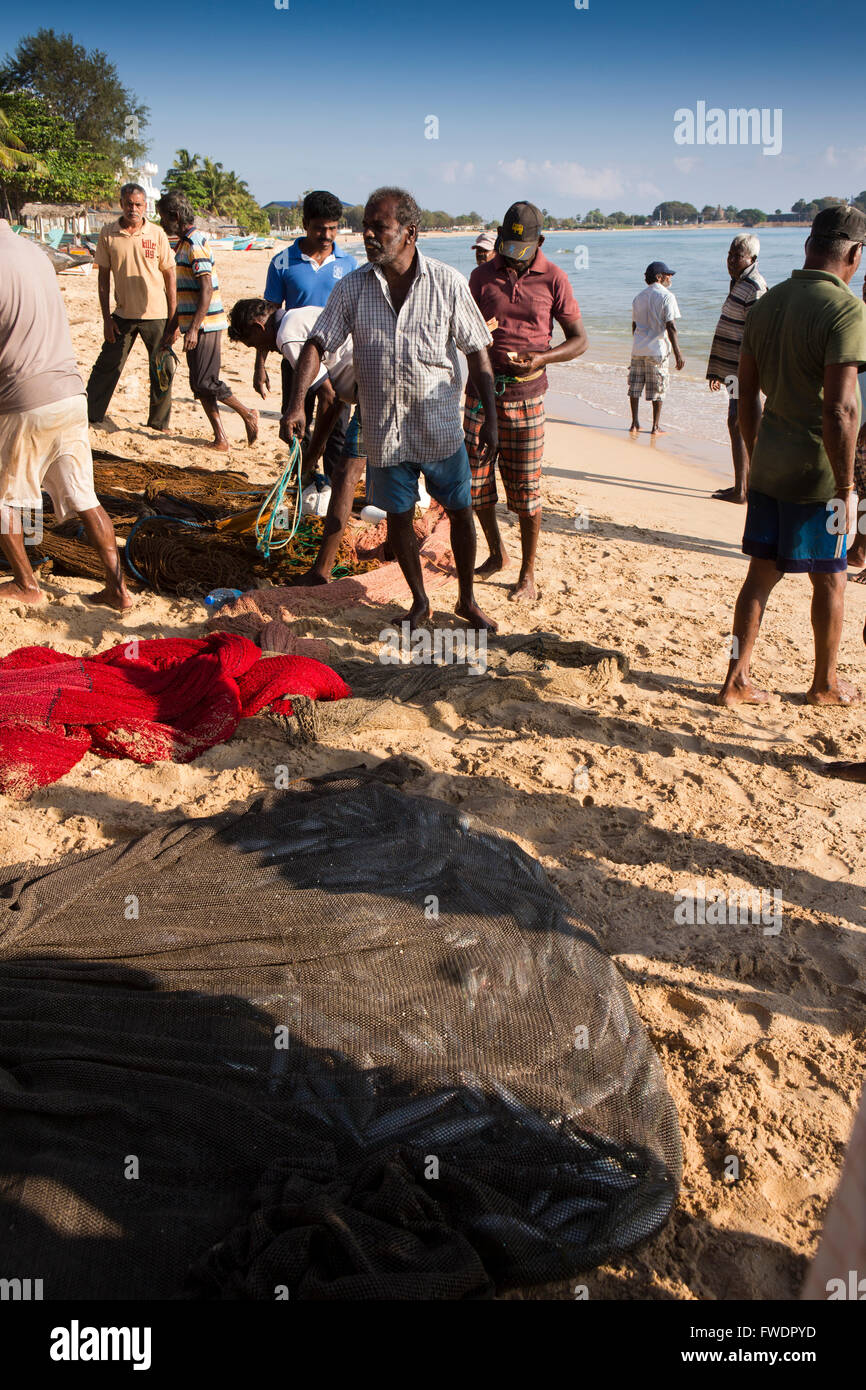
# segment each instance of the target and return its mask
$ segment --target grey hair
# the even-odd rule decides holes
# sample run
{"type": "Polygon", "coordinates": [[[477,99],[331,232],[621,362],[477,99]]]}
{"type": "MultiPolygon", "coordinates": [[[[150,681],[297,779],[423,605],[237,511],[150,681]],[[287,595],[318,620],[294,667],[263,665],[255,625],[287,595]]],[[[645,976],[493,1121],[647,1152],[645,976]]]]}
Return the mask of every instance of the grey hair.
{"type": "Polygon", "coordinates": [[[119,199],[122,200],[124,196],[129,195],[135,192],[141,193],[145,198],[147,197],[146,190],[140,185],[136,183],[126,183],[120,188],[119,199]]]}
{"type": "Polygon", "coordinates": [[[416,230],[420,228],[421,211],[414,197],[405,189],[392,186],[384,186],[373,191],[367,199],[367,206],[377,203],[386,199],[394,201],[396,205],[394,212],[396,220],[401,227],[415,226],[416,230]]]}
{"type": "Polygon", "coordinates": [[[736,236],[731,243],[731,249],[743,249],[753,260],[758,258],[760,250],[760,242],[758,237],[753,234],[743,233],[736,236]]]}

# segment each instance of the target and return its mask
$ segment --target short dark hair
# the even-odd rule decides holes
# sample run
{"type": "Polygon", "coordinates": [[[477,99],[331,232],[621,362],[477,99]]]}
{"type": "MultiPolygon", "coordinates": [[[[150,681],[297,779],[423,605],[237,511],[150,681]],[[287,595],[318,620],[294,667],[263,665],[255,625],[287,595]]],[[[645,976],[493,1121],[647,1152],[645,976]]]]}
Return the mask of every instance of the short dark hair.
{"type": "Polygon", "coordinates": [[[645,275],[645,280],[648,285],[656,283],[659,277],[655,271],[646,270],[645,275]]]}
{"type": "Polygon", "coordinates": [[[832,261],[842,261],[846,259],[852,246],[857,244],[846,237],[833,235],[811,234],[807,243],[809,252],[832,261]]]}
{"type": "Polygon", "coordinates": [[[404,228],[411,225],[420,229],[421,211],[416,201],[411,193],[402,188],[394,186],[386,186],[375,189],[368,197],[366,206],[385,200],[393,200],[395,204],[395,217],[399,225],[404,228]]]}
{"type": "Polygon", "coordinates": [[[156,204],[156,210],[161,217],[168,216],[184,227],[191,225],[195,219],[195,212],[188,198],[181,191],[170,191],[162,196],[156,204]]]}
{"type": "Polygon", "coordinates": [[[244,342],[249,330],[256,322],[268,318],[274,306],[264,299],[246,298],[235,302],[229,314],[228,337],[230,341],[237,341],[244,342]]]}
{"type": "Polygon", "coordinates": [[[304,197],[302,208],[302,216],[304,224],[312,220],[335,221],[339,222],[342,218],[343,208],[341,200],[331,193],[325,190],[313,190],[304,197]]]}
{"type": "Polygon", "coordinates": [[[142,186],[137,183],[130,182],[123,185],[120,190],[119,197],[121,201],[125,196],[135,192],[141,193],[147,199],[146,191],[142,186]]]}

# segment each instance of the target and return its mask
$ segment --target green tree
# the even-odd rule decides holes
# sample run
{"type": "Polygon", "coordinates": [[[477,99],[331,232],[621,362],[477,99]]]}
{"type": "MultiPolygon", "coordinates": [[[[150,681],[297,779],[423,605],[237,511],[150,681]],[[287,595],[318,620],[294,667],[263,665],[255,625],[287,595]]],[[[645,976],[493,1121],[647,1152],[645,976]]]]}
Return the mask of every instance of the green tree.
{"type": "Polygon", "coordinates": [[[661,203],[653,210],[652,217],[654,221],[673,222],[686,222],[698,220],[698,211],[692,204],[673,200],[661,203]]]}
{"type": "Polygon", "coordinates": [[[208,196],[207,188],[201,178],[200,167],[200,158],[198,154],[191,154],[187,149],[181,148],[176,151],[174,164],[167,172],[163,182],[163,187],[166,192],[172,191],[181,193],[188,198],[194,209],[198,211],[206,207],[208,196]]]}
{"type": "Polygon", "coordinates": [[[100,172],[121,177],[125,160],[139,162],[147,148],[143,135],[149,111],[121,81],[116,68],[102,51],[94,49],[89,52],[69,34],[58,34],[52,29],[44,29],[20,39],[14,55],[8,55],[0,68],[0,92],[9,93],[22,91],[42,99],[55,114],[72,124],[76,137],[90,146],[92,161],[101,166],[100,172]]]}
{"type": "Polygon", "coordinates": [[[95,162],[89,145],[77,138],[72,124],[53,113],[45,101],[23,93],[5,95],[3,105],[8,130],[18,143],[18,148],[30,152],[16,167],[4,166],[0,177],[7,202],[18,210],[27,201],[67,202],[80,203],[110,197],[115,183],[113,174],[95,162]]]}
{"type": "Polygon", "coordinates": [[[866,212],[866,188],[853,199],[853,205],[859,208],[861,211],[866,212]]]}
{"type": "Polygon", "coordinates": [[[747,208],[739,210],[739,218],[745,226],[753,226],[762,222],[766,222],[767,216],[764,212],[756,208],[747,208]]]}
{"type": "Polygon", "coordinates": [[[703,220],[715,220],[717,210],[716,206],[709,205],[705,205],[701,210],[700,215],[703,220]]]}

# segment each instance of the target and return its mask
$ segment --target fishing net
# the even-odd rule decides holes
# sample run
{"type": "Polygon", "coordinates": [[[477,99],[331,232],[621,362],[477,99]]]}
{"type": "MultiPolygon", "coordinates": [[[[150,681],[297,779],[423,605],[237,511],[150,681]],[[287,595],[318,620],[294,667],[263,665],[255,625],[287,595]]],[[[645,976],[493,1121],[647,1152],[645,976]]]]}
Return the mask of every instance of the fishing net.
{"type": "MultiPolygon", "coordinates": [[[[144,585],[162,594],[199,600],[216,588],[254,589],[258,584],[291,585],[313,564],[321,541],[324,521],[318,517],[303,517],[289,546],[275,551],[267,562],[255,547],[255,519],[270,489],[252,484],[242,473],[126,459],[98,451],[94,455],[94,479],[97,498],[110,515],[117,538],[124,543],[126,566],[134,586],[144,585]]],[[[90,579],[104,579],[102,567],[77,518],[55,525],[48,514],[41,540],[30,552],[33,562],[57,573],[90,579]]],[[[331,576],[337,579],[378,568],[381,537],[353,518],[342,538],[331,576]]]]}
{"type": "Polygon", "coordinates": [[[0,1184],[0,1264],[6,1278],[41,1276],[45,1299],[479,1298],[510,1288],[555,1284],[622,1253],[661,1229],[676,1199],[682,1169],[678,1120],[659,1062],[616,968],[528,855],[445,804],[404,794],[405,762],[396,759],[373,774],[357,771],[264,796],[237,815],[185,821],[92,855],[0,880],[0,1184]]]}
{"type": "MultiPolygon", "coordinates": [[[[580,640],[569,641],[547,631],[525,635],[486,634],[482,663],[467,660],[412,663],[411,658],[398,664],[335,656],[324,642],[321,651],[310,654],[335,667],[352,690],[353,699],[326,706],[305,697],[293,698],[291,715],[268,709],[267,714],[293,746],[333,742],[366,726],[389,722],[388,707],[396,703],[428,709],[440,700],[447,700],[458,714],[477,716],[509,699],[532,703],[540,698],[561,695],[573,698],[600,693],[622,682],[630,669],[626,655],[618,650],[599,648],[580,640]]],[[[267,628],[261,635],[262,648],[269,644],[267,628]]],[[[274,651],[290,650],[281,642],[274,651]]]]}

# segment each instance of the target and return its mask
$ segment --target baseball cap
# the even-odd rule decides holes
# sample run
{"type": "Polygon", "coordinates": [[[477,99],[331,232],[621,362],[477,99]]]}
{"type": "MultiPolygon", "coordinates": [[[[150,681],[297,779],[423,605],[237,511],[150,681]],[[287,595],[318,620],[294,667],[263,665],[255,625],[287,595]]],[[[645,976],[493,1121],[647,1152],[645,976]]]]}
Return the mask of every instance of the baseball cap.
{"type": "Polygon", "coordinates": [[[518,260],[529,259],[542,233],[543,217],[537,206],[527,202],[517,202],[509,207],[504,217],[497,245],[497,250],[511,259],[518,260]]]}
{"type": "Polygon", "coordinates": [[[660,275],[674,275],[676,272],[669,268],[664,262],[658,261],[654,261],[647,266],[645,274],[645,278],[649,278],[651,275],[657,277],[660,275]]]}
{"type": "Polygon", "coordinates": [[[842,204],[824,209],[816,215],[811,227],[811,234],[815,236],[845,238],[853,242],[866,243],[866,214],[854,207],[846,204],[842,204]]]}
{"type": "Polygon", "coordinates": [[[496,239],[494,233],[485,231],[478,235],[478,236],[470,249],[479,249],[487,251],[492,251],[495,247],[496,239]]]}

